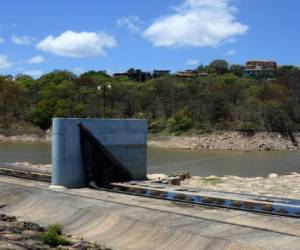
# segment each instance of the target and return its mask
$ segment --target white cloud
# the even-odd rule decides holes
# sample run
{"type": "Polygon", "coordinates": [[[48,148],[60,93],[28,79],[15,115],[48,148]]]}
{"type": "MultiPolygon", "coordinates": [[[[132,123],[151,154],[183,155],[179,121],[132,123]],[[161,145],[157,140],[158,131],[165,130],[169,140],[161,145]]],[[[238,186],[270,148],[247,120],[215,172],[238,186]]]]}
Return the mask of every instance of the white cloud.
{"type": "Polygon", "coordinates": [[[5,40],[4,39],[4,38],[0,37],[0,45],[2,42],[3,44],[5,40]]]}
{"type": "Polygon", "coordinates": [[[16,45],[29,45],[33,43],[36,39],[34,37],[26,36],[12,36],[11,40],[13,44],[14,43],[16,45]]]}
{"type": "Polygon", "coordinates": [[[196,59],[188,59],[186,63],[188,65],[198,65],[199,63],[200,62],[196,59]]]}
{"type": "Polygon", "coordinates": [[[49,52],[61,56],[82,58],[83,57],[88,57],[101,56],[105,55],[105,48],[115,47],[117,43],[114,37],[106,34],[102,32],[97,33],[93,32],[79,32],[67,31],[56,37],[52,36],[53,35],[48,36],[43,40],[37,44],[37,48],[43,51],[49,52]]]}
{"type": "Polygon", "coordinates": [[[8,57],[5,55],[1,55],[0,53],[0,70],[3,70],[11,68],[13,65],[13,63],[9,61],[8,57]]]}
{"type": "Polygon", "coordinates": [[[41,56],[39,55],[34,57],[33,57],[27,60],[26,63],[29,64],[39,64],[43,63],[45,59],[41,56]]]}
{"type": "Polygon", "coordinates": [[[27,70],[29,71],[24,71],[23,74],[32,76],[33,78],[37,78],[41,76],[43,73],[41,70],[27,70]]]}
{"type": "Polygon", "coordinates": [[[235,36],[244,34],[248,31],[248,26],[240,23],[235,17],[236,9],[230,5],[230,0],[185,0],[183,4],[175,8],[175,13],[160,18],[151,24],[144,32],[143,36],[152,42],[154,46],[175,47],[189,46],[200,47],[215,47],[225,42],[229,42],[233,40],[235,36]]]}
{"type": "Polygon", "coordinates": [[[236,55],[237,52],[234,50],[230,50],[226,52],[225,51],[224,56],[228,56],[227,57],[236,55]]]}
{"type": "Polygon", "coordinates": [[[132,16],[128,17],[123,17],[117,20],[116,22],[116,26],[117,28],[121,28],[125,27],[132,33],[136,33],[140,31],[139,24],[140,26],[141,22],[139,18],[135,16],[132,16]]]}

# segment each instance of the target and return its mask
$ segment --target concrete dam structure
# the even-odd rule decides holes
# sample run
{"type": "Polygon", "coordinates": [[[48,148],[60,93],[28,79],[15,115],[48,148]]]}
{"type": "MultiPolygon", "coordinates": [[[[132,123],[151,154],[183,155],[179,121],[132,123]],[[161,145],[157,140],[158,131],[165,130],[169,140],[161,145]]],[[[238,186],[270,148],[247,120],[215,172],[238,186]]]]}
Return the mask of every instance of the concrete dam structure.
{"type": "MultiPolygon", "coordinates": [[[[151,198],[165,199],[172,201],[227,208],[266,213],[276,214],[295,217],[300,217],[300,202],[297,200],[285,199],[281,199],[270,197],[243,195],[221,192],[213,192],[206,190],[196,189],[178,188],[178,183],[180,186],[180,179],[177,179],[177,185],[167,185],[171,183],[165,183],[154,181],[147,181],[146,178],[147,171],[146,167],[147,151],[147,120],[141,120],[73,119],[53,118],[52,164],[52,186],[62,186],[70,188],[79,187],[89,187],[114,192],[126,193],[132,195],[140,195],[151,198]]],[[[186,178],[184,175],[180,177],[186,178]]]]}
{"type": "MultiPolygon", "coordinates": [[[[84,152],[85,147],[82,150],[83,137],[82,133],[88,133],[95,143],[95,147],[101,144],[103,149],[98,151],[98,155],[105,150],[103,157],[98,161],[98,168],[101,168],[105,160],[103,158],[108,157],[115,162],[118,161],[118,165],[123,167],[123,174],[127,169],[131,174],[133,180],[142,180],[146,179],[147,149],[147,121],[138,119],[77,119],[53,118],[52,146],[52,185],[71,187],[85,187],[88,183],[85,166],[84,156],[90,155],[92,150],[92,146],[90,146],[89,152],[84,152]]],[[[94,157],[90,162],[95,161],[97,157],[97,152],[89,158],[94,157]]]]}
{"type": "MultiPolygon", "coordinates": [[[[181,187],[173,184],[159,180],[147,180],[147,120],[68,119],[56,118],[53,120],[52,173],[43,171],[13,166],[9,164],[0,167],[0,213],[11,215],[46,226],[51,223],[62,223],[66,234],[83,236],[87,240],[108,246],[114,249],[154,249],[233,249],[297,249],[300,244],[300,201],[273,197],[249,195],[181,187]]],[[[185,176],[180,170],[178,177],[170,176],[171,180],[185,176]]]]}

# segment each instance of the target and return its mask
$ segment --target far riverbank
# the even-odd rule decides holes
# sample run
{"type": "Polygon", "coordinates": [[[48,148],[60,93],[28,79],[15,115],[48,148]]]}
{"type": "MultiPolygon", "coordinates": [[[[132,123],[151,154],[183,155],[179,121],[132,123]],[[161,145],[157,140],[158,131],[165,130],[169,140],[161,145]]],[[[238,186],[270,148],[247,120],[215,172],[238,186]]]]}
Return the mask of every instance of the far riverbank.
{"type": "MultiPolygon", "coordinates": [[[[298,150],[299,146],[295,145],[289,138],[283,136],[279,133],[263,132],[258,132],[252,135],[248,135],[243,133],[237,132],[224,132],[222,133],[212,133],[193,136],[160,136],[150,135],[149,138],[148,145],[154,147],[165,148],[184,149],[199,150],[203,149],[208,150],[221,150],[244,151],[263,151],[282,150],[280,151],[289,150],[298,150]]],[[[295,136],[296,141],[300,143],[300,133],[296,133],[295,136]]]]}
{"type": "MultiPolygon", "coordinates": [[[[279,133],[263,132],[258,132],[252,135],[248,135],[240,132],[223,132],[221,133],[213,133],[198,135],[165,136],[159,135],[149,134],[148,141],[148,145],[152,147],[176,149],[184,149],[199,150],[203,149],[208,150],[221,150],[244,151],[265,151],[278,150],[282,151],[287,150],[298,150],[299,146],[295,145],[289,138],[283,136],[279,133]]],[[[51,131],[47,131],[44,135],[29,134],[8,136],[0,135],[0,142],[51,142],[51,131]]],[[[295,141],[300,142],[300,132],[295,135],[295,141]]]]}

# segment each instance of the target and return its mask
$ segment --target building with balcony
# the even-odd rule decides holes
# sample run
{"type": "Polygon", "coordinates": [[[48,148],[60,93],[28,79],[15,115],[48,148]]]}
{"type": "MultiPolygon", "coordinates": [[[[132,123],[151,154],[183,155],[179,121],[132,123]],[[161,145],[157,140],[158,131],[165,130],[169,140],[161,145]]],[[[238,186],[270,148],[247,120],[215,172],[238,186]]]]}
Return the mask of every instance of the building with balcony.
{"type": "Polygon", "coordinates": [[[276,69],[277,69],[277,63],[274,61],[263,61],[257,60],[255,61],[250,61],[246,62],[245,67],[245,76],[259,78],[270,78],[274,77],[276,69]]]}

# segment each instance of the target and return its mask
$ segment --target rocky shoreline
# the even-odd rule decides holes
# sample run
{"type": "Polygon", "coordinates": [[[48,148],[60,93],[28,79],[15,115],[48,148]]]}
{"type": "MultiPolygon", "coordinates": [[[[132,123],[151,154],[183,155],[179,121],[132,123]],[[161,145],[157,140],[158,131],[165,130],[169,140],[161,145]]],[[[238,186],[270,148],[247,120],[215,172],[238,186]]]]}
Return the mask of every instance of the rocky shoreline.
{"type": "Polygon", "coordinates": [[[18,135],[8,136],[1,134],[0,135],[0,142],[51,142],[51,132],[48,131],[42,136],[34,134],[28,134],[18,135]]]}
{"type": "MultiPolygon", "coordinates": [[[[164,148],[188,149],[197,150],[201,149],[212,150],[226,150],[249,151],[258,151],[281,150],[298,150],[299,146],[295,145],[289,138],[284,137],[278,133],[262,132],[258,132],[253,135],[248,135],[243,133],[237,132],[223,132],[225,133],[215,134],[214,133],[195,136],[150,136],[148,143],[149,146],[164,148]]],[[[299,133],[295,135],[295,139],[300,143],[300,135],[299,133]]]]}
{"type": "Polygon", "coordinates": [[[7,250],[27,250],[25,249],[40,250],[56,249],[65,250],[89,250],[109,250],[108,248],[92,243],[85,241],[79,237],[67,235],[68,236],[64,236],[66,244],[55,247],[52,247],[45,243],[42,236],[46,229],[34,223],[27,222],[20,220],[13,216],[8,216],[4,214],[0,214],[0,249],[7,250]]]}
{"type": "MultiPolygon", "coordinates": [[[[249,151],[258,151],[281,150],[298,150],[299,146],[294,144],[289,138],[283,136],[279,133],[263,132],[258,132],[252,135],[248,135],[240,132],[225,132],[223,133],[212,133],[195,136],[196,135],[188,136],[185,135],[181,136],[167,136],[149,135],[148,145],[152,147],[164,148],[183,149],[199,150],[203,149],[208,150],[226,150],[249,151]]],[[[10,136],[0,135],[0,142],[51,142],[51,132],[49,129],[44,136],[39,136],[34,134],[30,135],[20,135],[10,136]]],[[[296,133],[295,136],[296,141],[300,143],[300,133],[296,133]]]]}

